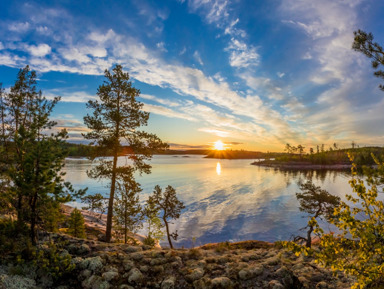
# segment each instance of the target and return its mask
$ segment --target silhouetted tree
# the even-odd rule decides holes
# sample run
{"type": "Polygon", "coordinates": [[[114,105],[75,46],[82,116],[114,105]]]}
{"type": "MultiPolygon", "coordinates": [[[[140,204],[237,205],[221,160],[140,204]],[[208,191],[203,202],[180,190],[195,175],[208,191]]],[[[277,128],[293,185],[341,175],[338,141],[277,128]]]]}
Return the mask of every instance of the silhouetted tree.
{"type": "MultiPolygon", "coordinates": [[[[321,189],[321,187],[316,186],[309,180],[306,184],[301,184],[300,189],[304,192],[300,193],[296,193],[296,198],[299,200],[300,204],[299,210],[304,212],[309,213],[312,219],[321,219],[325,218],[328,222],[333,216],[334,208],[339,205],[340,201],[340,197],[329,194],[326,190],[321,189]]],[[[314,229],[313,225],[310,220],[307,226],[307,238],[297,237],[297,240],[304,240],[307,247],[311,247],[311,235],[314,229]]]]}
{"type": "Polygon", "coordinates": [[[176,240],[178,235],[177,236],[177,231],[173,233],[170,233],[169,226],[169,221],[173,219],[178,219],[180,216],[181,210],[185,208],[183,202],[179,201],[176,196],[176,190],[171,186],[167,186],[164,193],[161,188],[157,185],[154,189],[153,195],[149,197],[150,202],[153,202],[158,210],[159,210],[161,214],[161,218],[164,223],[166,230],[168,241],[171,249],[173,249],[173,245],[171,241],[171,237],[176,240]]]}
{"type": "Polygon", "coordinates": [[[81,208],[84,210],[88,210],[93,214],[96,210],[99,214],[99,220],[105,212],[106,210],[106,198],[101,195],[100,193],[97,193],[93,195],[87,195],[81,198],[82,203],[83,203],[87,205],[81,208]]]}
{"type": "Polygon", "coordinates": [[[112,160],[104,159],[93,169],[89,173],[90,177],[99,179],[108,178],[111,180],[110,187],[106,232],[106,240],[108,243],[111,239],[114,197],[117,181],[125,179],[134,179],[133,173],[137,170],[140,174],[145,173],[150,173],[151,166],[144,161],[151,159],[153,152],[167,147],[156,135],[138,130],[141,126],[146,126],[150,113],[142,111],[143,104],[136,100],[140,93],[138,89],[134,88],[129,80],[129,74],[124,72],[121,65],[116,65],[111,71],[105,70],[105,80],[103,84],[99,86],[97,93],[99,100],[89,101],[86,108],[93,110],[93,115],[88,115],[84,117],[84,123],[92,130],[83,136],[87,139],[95,140],[93,144],[96,144],[98,149],[95,156],[99,156],[112,155],[112,160]],[[128,147],[128,154],[124,154],[132,161],[130,165],[118,167],[117,162],[119,156],[123,155],[123,147],[121,141],[128,147]]]}
{"type": "MultiPolygon", "coordinates": [[[[384,71],[379,69],[380,66],[384,66],[384,51],[382,47],[377,43],[373,41],[374,38],[372,33],[367,33],[361,30],[359,30],[354,32],[354,41],[351,47],[356,51],[362,52],[364,54],[369,58],[372,59],[372,66],[375,71],[374,74],[377,77],[384,79],[384,71]]],[[[384,85],[379,85],[380,90],[384,90],[384,85]]]]}

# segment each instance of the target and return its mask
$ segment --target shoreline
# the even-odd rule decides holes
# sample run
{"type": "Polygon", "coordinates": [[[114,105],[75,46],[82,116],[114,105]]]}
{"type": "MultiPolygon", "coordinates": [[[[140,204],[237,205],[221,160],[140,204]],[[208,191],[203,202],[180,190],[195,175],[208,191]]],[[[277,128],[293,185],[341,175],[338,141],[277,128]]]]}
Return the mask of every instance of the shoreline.
{"type": "Polygon", "coordinates": [[[282,169],[303,170],[350,170],[352,166],[351,164],[335,164],[323,165],[319,164],[301,163],[294,162],[280,163],[266,162],[262,161],[260,162],[252,162],[251,165],[267,167],[272,168],[282,169]]]}

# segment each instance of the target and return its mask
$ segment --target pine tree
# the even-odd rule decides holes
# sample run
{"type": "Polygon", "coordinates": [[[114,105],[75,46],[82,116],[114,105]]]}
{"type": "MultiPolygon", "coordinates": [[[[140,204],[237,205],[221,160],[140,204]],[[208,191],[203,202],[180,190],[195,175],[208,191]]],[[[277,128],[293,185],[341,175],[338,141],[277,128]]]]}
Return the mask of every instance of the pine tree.
{"type": "MultiPolygon", "coordinates": [[[[368,58],[372,59],[372,66],[375,71],[374,74],[377,77],[384,79],[384,70],[380,70],[379,67],[384,65],[384,51],[382,47],[377,43],[373,41],[374,38],[372,33],[367,33],[361,30],[359,30],[354,32],[354,41],[352,45],[353,50],[361,52],[367,56],[368,58]]],[[[380,90],[384,90],[384,85],[379,85],[380,90]]]]}
{"type": "Polygon", "coordinates": [[[93,214],[96,212],[100,213],[99,214],[99,219],[101,219],[102,215],[105,213],[106,209],[106,203],[105,205],[106,198],[99,193],[97,193],[93,195],[87,195],[81,198],[82,203],[86,204],[87,205],[81,208],[84,210],[89,210],[89,212],[93,214]]]}
{"type": "Polygon", "coordinates": [[[87,108],[93,110],[93,114],[84,117],[84,122],[92,131],[84,135],[85,138],[93,140],[98,149],[95,156],[112,156],[112,160],[107,159],[103,159],[99,165],[89,172],[89,176],[93,178],[100,179],[107,178],[111,180],[108,207],[106,234],[106,241],[109,242],[111,238],[114,200],[117,182],[126,179],[133,179],[133,173],[137,170],[140,174],[145,173],[150,173],[151,166],[146,161],[151,159],[153,152],[167,147],[156,135],[138,130],[141,126],[146,126],[150,113],[142,111],[143,104],[136,100],[140,93],[138,89],[134,88],[129,80],[129,74],[124,72],[121,65],[116,65],[111,71],[105,70],[105,81],[98,89],[97,94],[100,100],[88,101],[87,108]],[[118,156],[127,155],[125,156],[132,161],[131,165],[117,167],[118,156]],[[128,148],[125,152],[121,141],[123,141],[128,148]]]}
{"type": "MultiPolygon", "coordinates": [[[[325,190],[323,190],[319,187],[314,185],[312,182],[308,181],[307,183],[301,185],[300,188],[303,192],[301,193],[296,193],[296,197],[300,203],[299,211],[305,212],[309,214],[311,219],[325,219],[328,221],[332,220],[334,209],[340,204],[340,197],[332,195],[325,190]]],[[[296,241],[303,240],[305,241],[307,247],[311,248],[311,242],[312,240],[311,235],[314,230],[314,226],[310,221],[306,228],[308,229],[306,238],[300,237],[295,238],[296,241]]]]}
{"type": "Polygon", "coordinates": [[[168,186],[163,193],[162,190],[157,184],[154,189],[153,195],[149,197],[149,202],[154,203],[157,210],[160,211],[161,217],[160,217],[164,223],[166,230],[168,241],[171,249],[173,249],[173,245],[171,239],[172,238],[176,240],[178,236],[177,231],[173,233],[170,233],[169,224],[170,220],[180,218],[181,210],[185,208],[183,202],[179,201],[176,196],[176,191],[172,186],[168,186]]]}
{"type": "Polygon", "coordinates": [[[73,196],[79,196],[85,192],[82,190],[75,192],[69,183],[63,181],[63,173],[61,172],[66,154],[61,145],[67,137],[67,132],[63,130],[55,134],[48,135],[46,131],[57,124],[49,119],[50,113],[58,101],[58,97],[51,101],[46,99],[36,88],[36,73],[27,66],[19,71],[15,85],[11,88],[9,93],[2,94],[2,98],[0,112],[1,126],[7,129],[1,131],[2,135],[0,140],[1,149],[5,151],[5,156],[0,160],[5,166],[5,174],[9,180],[10,185],[7,190],[8,194],[12,199],[12,203],[17,213],[17,219],[19,227],[23,227],[26,222],[30,224],[30,237],[33,244],[37,242],[36,233],[38,223],[44,219],[44,206],[50,202],[69,202],[73,196]]]}
{"type": "Polygon", "coordinates": [[[142,190],[139,184],[134,180],[127,180],[122,183],[118,183],[117,192],[118,198],[116,198],[114,208],[114,220],[115,230],[122,233],[124,237],[124,243],[126,244],[128,240],[128,233],[131,232],[135,233],[141,227],[143,218],[141,206],[139,202],[139,194],[142,190]]]}
{"type": "Polygon", "coordinates": [[[147,236],[144,242],[147,246],[148,245],[154,246],[156,242],[162,239],[164,235],[163,231],[162,230],[163,225],[162,227],[161,221],[159,217],[159,210],[154,202],[153,198],[149,198],[146,202],[146,203],[143,209],[143,215],[145,218],[147,226],[147,236]]]}
{"type": "Polygon", "coordinates": [[[71,212],[69,219],[68,220],[68,233],[73,236],[79,238],[85,238],[85,229],[84,218],[80,211],[76,208],[71,212]]]}

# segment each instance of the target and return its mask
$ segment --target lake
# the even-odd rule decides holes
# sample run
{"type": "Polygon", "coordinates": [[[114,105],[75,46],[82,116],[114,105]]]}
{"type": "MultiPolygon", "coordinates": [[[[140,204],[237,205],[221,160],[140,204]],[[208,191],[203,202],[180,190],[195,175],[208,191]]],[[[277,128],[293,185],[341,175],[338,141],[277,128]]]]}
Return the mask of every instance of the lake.
{"type": "MultiPolygon", "coordinates": [[[[287,240],[293,235],[300,234],[299,229],[305,226],[308,219],[306,215],[299,211],[295,193],[300,192],[299,185],[309,179],[315,184],[344,199],[344,194],[352,192],[349,183],[350,177],[350,172],[330,171],[281,171],[276,169],[249,165],[255,160],[229,160],[207,159],[202,156],[191,155],[181,156],[155,155],[151,162],[153,167],[150,175],[137,176],[137,180],[141,183],[143,190],[140,197],[143,203],[152,192],[156,184],[164,188],[168,185],[175,187],[179,199],[183,201],[186,207],[183,211],[181,217],[171,225],[172,230],[178,230],[179,238],[175,243],[176,247],[190,247],[215,242],[248,240],[253,239],[267,241],[287,240]]],[[[68,159],[64,169],[66,173],[65,180],[71,182],[76,189],[88,187],[88,194],[101,193],[108,196],[109,191],[107,181],[101,182],[88,178],[86,173],[94,164],[88,161],[68,159]]],[[[125,158],[120,158],[118,163],[125,164],[125,158]]],[[[77,203],[71,205],[82,206],[77,203]]],[[[168,244],[163,240],[164,245],[168,244]]]]}

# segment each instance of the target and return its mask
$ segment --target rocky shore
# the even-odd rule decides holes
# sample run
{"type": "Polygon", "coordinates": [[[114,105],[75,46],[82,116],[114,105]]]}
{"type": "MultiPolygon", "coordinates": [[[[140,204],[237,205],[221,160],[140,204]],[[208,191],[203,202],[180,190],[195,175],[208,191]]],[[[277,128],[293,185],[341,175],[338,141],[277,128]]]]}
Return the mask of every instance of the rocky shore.
{"type": "MultiPolygon", "coordinates": [[[[26,263],[20,265],[10,264],[2,260],[0,268],[0,289],[54,288],[67,289],[71,288],[102,289],[116,288],[121,289],[144,288],[160,288],[164,289],[179,288],[256,288],[260,289],[329,288],[350,288],[353,280],[340,273],[333,276],[331,272],[315,264],[310,258],[302,256],[298,257],[275,244],[256,241],[248,241],[237,243],[222,243],[206,245],[198,248],[173,250],[120,244],[110,244],[92,240],[83,240],[57,234],[50,234],[45,237],[45,243],[49,240],[57,244],[65,244],[60,252],[60,256],[69,256],[73,266],[73,270],[55,280],[51,276],[32,264],[26,263]]],[[[45,244],[40,246],[44,249],[45,244]]]]}

